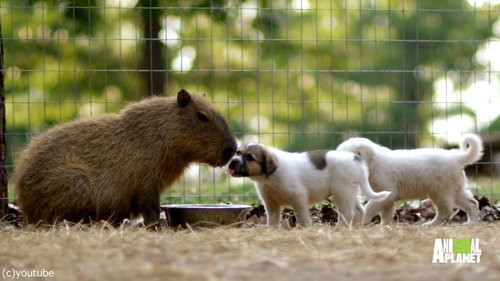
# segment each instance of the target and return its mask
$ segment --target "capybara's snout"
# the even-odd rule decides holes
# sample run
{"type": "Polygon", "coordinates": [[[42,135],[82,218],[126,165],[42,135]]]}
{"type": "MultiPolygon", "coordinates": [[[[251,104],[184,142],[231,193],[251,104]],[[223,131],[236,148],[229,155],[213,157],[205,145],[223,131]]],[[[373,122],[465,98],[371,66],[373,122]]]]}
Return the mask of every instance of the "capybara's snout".
{"type": "Polygon", "coordinates": [[[235,153],[237,148],[237,144],[235,139],[233,138],[231,138],[228,142],[225,149],[223,149],[221,157],[221,161],[220,166],[222,166],[228,163],[231,159],[235,153]]]}
{"type": "Polygon", "coordinates": [[[222,161],[223,159],[224,164],[225,164],[231,159],[234,154],[236,150],[232,147],[227,147],[229,148],[224,149],[223,154],[222,161]]]}

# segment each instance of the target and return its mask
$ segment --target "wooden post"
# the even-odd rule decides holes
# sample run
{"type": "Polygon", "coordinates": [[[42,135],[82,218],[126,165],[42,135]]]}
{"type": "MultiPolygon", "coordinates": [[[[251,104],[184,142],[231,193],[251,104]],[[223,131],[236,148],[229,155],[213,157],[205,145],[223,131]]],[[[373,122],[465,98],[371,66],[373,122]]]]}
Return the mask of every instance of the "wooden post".
{"type": "Polygon", "coordinates": [[[5,134],[6,119],[5,104],[4,77],[4,72],[3,39],[1,29],[1,21],[0,23],[0,219],[4,218],[7,214],[8,200],[8,192],[7,169],[7,154],[5,134]]]}

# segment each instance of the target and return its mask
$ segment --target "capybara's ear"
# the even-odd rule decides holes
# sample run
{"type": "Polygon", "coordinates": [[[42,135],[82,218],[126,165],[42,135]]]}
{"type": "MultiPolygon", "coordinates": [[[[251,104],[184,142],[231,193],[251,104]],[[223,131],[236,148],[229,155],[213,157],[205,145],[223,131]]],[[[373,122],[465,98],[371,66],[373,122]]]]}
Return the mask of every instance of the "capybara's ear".
{"type": "Polygon", "coordinates": [[[177,97],[178,105],[182,108],[186,107],[192,100],[190,93],[185,90],[186,89],[181,89],[179,92],[177,97]]]}
{"type": "Polygon", "coordinates": [[[275,157],[274,154],[267,151],[266,152],[264,156],[265,156],[264,166],[265,164],[264,170],[266,178],[274,172],[277,168],[277,162],[275,157]]]}
{"type": "Polygon", "coordinates": [[[207,93],[205,92],[203,92],[202,95],[205,99],[207,97],[207,93]]]}

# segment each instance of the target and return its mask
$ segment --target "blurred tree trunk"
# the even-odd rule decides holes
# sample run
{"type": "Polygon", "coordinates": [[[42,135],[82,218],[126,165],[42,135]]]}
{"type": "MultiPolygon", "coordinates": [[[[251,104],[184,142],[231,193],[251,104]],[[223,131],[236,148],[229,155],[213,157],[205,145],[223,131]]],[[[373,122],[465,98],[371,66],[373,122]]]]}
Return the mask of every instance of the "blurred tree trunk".
{"type": "Polygon", "coordinates": [[[401,106],[404,108],[403,119],[404,124],[401,129],[406,130],[405,144],[405,148],[416,148],[418,143],[417,138],[421,133],[420,130],[418,109],[419,103],[424,98],[419,96],[417,85],[417,79],[414,72],[418,64],[418,42],[416,39],[416,35],[412,32],[405,32],[403,37],[404,39],[404,59],[405,63],[401,88],[402,101],[405,103],[401,106]]]}
{"type": "Polygon", "coordinates": [[[147,96],[158,95],[163,95],[166,81],[166,60],[163,58],[162,45],[158,38],[160,29],[161,29],[160,20],[161,11],[158,7],[158,0],[140,0],[141,12],[143,23],[144,36],[143,55],[142,74],[147,96]]]}
{"type": "Polygon", "coordinates": [[[1,117],[0,124],[0,219],[4,218],[7,213],[8,201],[8,194],[7,167],[6,157],[7,153],[6,148],[5,129],[6,123],[5,100],[4,84],[4,80],[3,41],[2,33],[1,28],[1,22],[0,24],[0,119],[1,117]]]}

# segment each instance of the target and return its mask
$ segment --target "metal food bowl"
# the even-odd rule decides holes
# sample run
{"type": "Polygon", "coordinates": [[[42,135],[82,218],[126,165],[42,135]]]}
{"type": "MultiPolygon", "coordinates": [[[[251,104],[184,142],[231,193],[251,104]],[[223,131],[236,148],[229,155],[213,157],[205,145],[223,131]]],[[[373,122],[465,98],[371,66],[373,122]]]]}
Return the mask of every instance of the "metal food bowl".
{"type": "Polygon", "coordinates": [[[252,207],[249,205],[227,204],[172,204],[170,205],[162,205],[161,207],[165,212],[167,220],[169,226],[174,227],[180,226],[185,227],[188,225],[191,227],[211,227],[223,225],[240,225],[245,219],[246,214],[252,207]]]}

